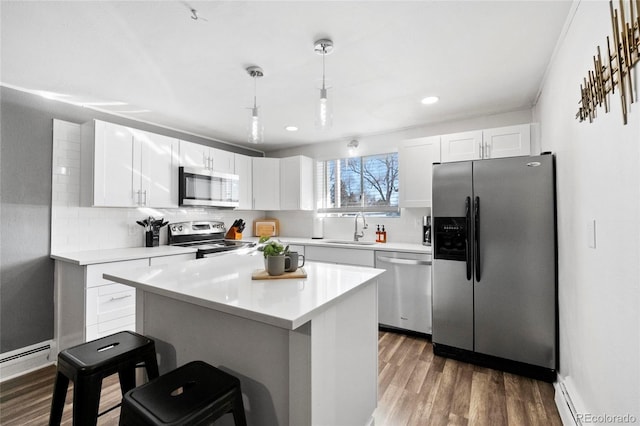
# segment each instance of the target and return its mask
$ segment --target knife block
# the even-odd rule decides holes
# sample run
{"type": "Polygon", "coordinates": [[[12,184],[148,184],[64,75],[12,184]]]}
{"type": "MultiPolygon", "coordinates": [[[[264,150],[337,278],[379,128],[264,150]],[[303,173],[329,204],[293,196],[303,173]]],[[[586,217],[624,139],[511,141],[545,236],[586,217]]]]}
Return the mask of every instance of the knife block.
{"type": "Polygon", "coordinates": [[[242,238],[242,233],[241,233],[237,231],[237,227],[231,227],[227,232],[225,236],[225,239],[237,240],[241,240],[242,238]]]}

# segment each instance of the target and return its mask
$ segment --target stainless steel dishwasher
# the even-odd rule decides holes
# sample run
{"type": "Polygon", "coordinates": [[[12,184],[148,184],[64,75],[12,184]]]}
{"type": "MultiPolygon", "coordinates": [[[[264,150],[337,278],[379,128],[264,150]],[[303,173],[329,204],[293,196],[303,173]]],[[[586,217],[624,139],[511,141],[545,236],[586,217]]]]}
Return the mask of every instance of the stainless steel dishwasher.
{"type": "Polygon", "coordinates": [[[431,254],[408,253],[402,252],[380,251],[375,250],[375,267],[387,270],[380,277],[378,283],[378,305],[379,325],[431,335],[432,331],[432,315],[431,296],[432,292],[431,273],[431,254]]]}

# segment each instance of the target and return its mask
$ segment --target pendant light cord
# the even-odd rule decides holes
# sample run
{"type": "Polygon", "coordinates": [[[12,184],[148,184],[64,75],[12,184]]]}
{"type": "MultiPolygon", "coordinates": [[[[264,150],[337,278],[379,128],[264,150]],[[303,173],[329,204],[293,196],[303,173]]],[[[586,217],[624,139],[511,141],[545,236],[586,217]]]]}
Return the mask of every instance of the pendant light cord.
{"type": "Polygon", "coordinates": [[[254,109],[257,108],[257,79],[255,73],[253,77],[254,79],[254,109]]]}
{"type": "Polygon", "coordinates": [[[322,88],[324,91],[325,87],[325,63],[326,47],[324,46],[322,48],[323,50],[322,57],[323,71],[322,88]]]}

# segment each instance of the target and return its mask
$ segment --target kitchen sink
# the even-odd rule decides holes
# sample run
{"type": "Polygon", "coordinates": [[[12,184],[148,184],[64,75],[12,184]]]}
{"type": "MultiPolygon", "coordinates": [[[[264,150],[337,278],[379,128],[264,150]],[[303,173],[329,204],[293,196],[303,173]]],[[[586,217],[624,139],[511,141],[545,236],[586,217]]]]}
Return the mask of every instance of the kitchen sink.
{"type": "Polygon", "coordinates": [[[363,241],[343,240],[326,240],[323,242],[327,243],[336,244],[363,245],[372,245],[376,244],[375,242],[371,241],[363,241]]]}

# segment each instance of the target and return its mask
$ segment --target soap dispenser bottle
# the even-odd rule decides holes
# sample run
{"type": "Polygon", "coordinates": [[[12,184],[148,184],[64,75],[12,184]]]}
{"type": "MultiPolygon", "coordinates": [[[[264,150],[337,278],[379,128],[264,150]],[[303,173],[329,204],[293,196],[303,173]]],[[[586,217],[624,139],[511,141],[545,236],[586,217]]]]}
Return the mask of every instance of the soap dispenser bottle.
{"type": "Polygon", "coordinates": [[[380,225],[377,225],[376,235],[376,239],[375,241],[379,243],[380,241],[381,243],[381,234],[380,225]]]}
{"type": "Polygon", "coordinates": [[[386,233],[385,228],[383,224],[382,226],[382,230],[380,234],[381,235],[380,242],[382,243],[386,243],[387,241],[387,231],[386,233]]]}

